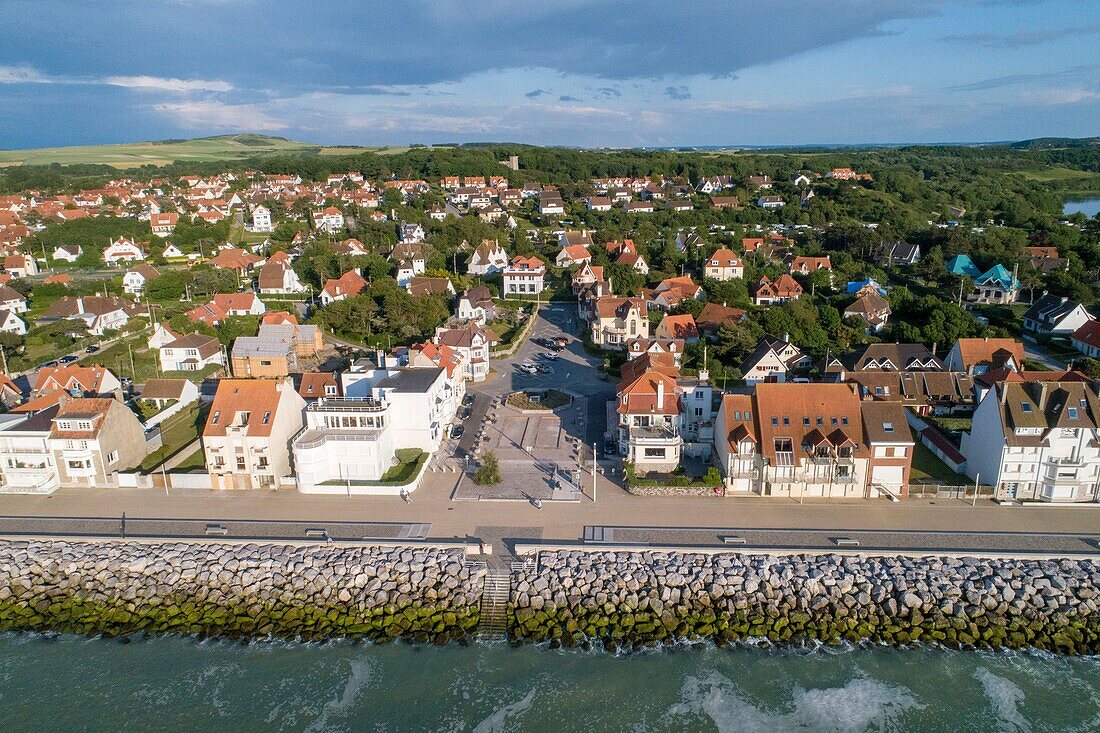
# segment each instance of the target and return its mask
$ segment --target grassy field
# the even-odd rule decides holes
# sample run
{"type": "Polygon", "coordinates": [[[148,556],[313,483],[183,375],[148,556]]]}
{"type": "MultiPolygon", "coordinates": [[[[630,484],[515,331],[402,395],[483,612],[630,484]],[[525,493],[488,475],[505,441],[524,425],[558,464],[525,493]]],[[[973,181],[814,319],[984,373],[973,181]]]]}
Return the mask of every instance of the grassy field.
{"type": "Polygon", "coordinates": [[[347,146],[329,147],[265,135],[239,134],[187,140],[139,142],[113,145],[100,145],[46,148],[20,150],[0,150],[0,165],[103,164],[122,169],[150,165],[165,165],[177,161],[205,161],[238,160],[267,155],[297,154],[346,155],[372,150],[379,152],[401,152],[400,148],[384,149],[347,146]]]}
{"type": "Polygon", "coordinates": [[[938,483],[948,485],[964,485],[969,482],[967,478],[956,473],[920,442],[919,438],[914,433],[915,447],[914,454],[912,459],[910,479],[911,483],[938,483]]]}
{"type": "Polygon", "coordinates": [[[1037,169],[1021,171],[1015,173],[1029,180],[1043,182],[1075,182],[1082,179],[1097,180],[1100,175],[1090,172],[1055,166],[1050,166],[1037,169]]]}
{"type": "Polygon", "coordinates": [[[148,455],[140,464],[140,468],[144,471],[150,471],[197,439],[200,435],[205,422],[207,407],[203,405],[197,404],[190,408],[170,417],[161,425],[162,435],[162,446],[148,455]]]}

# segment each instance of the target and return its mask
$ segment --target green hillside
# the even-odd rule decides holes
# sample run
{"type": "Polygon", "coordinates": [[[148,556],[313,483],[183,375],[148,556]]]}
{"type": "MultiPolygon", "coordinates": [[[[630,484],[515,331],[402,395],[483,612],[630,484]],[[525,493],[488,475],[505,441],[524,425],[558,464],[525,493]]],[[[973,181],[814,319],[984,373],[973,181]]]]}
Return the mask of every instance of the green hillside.
{"type": "Polygon", "coordinates": [[[173,162],[239,160],[268,155],[318,154],[323,155],[340,155],[366,151],[371,149],[351,146],[329,147],[288,140],[280,137],[252,134],[236,134],[185,140],[168,140],[106,145],[62,147],[16,150],[0,150],[0,165],[101,164],[123,169],[149,165],[162,166],[173,162]]]}

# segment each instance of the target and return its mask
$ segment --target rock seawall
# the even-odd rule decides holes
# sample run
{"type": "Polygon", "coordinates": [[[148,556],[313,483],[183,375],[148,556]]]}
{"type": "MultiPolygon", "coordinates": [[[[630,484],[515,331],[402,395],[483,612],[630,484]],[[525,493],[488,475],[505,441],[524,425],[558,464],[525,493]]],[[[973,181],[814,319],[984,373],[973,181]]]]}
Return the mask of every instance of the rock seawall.
{"type": "Polygon", "coordinates": [[[600,642],[613,648],[645,646],[681,639],[710,638],[721,644],[754,639],[773,640],[870,641],[897,644],[932,642],[955,648],[1040,648],[1061,653],[1100,653],[1100,564],[1083,560],[1026,560],[932,557],[928,558],[733,554],[685,554],[650,552],[590,553],[542,552],[537,570],[525,570],[515,578],[511,611],[512,638],[521,641],[550,641],[567,645],[600,642]]]}
{"type": "Polygon", "coordinates": [[[170,543],[151,544],[44,541],[40,542],[0,542],[0,631],[19,630],[124,635],[142,631],[234,637],[277,637],[313,640],[342,637],[384,641],[398,638],[438,642],[468,639],[477,628],[484,569],[464,564],[460,549],[353,547],[332,545],[307,546],[170,543]]]}

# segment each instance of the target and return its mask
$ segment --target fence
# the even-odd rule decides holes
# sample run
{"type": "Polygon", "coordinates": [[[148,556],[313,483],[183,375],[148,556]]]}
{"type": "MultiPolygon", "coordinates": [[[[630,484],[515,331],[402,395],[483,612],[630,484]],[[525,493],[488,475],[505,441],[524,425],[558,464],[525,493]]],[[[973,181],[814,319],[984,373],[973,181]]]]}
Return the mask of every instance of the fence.
{"type": "MultiPolygon", "coordinates": [[[[975,487],[973,483],[966,485],[951,485],[927,483],[916,483],[910,482],[908,494],[910,498],[927,498],[932,497],[940,499],[955,499],[971,501],[975,499],[975,487]]],[[[996,487],[980,484],[977,488],[977,498],[986,498],[991,499],[996,496],[996,487]]]]}

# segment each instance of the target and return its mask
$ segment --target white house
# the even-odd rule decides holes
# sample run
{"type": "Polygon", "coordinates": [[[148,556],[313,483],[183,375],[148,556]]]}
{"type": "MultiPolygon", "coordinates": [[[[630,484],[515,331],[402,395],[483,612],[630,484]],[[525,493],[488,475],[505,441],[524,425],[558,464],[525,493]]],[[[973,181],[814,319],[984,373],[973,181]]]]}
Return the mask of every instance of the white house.
{"type": "Polygon", "coordinates": [[[1014,381],[998,383],[985,394],[974,413],[971,432],[962,436],[961,451],[966,458],[966,473],[971,479],[995,487],[997,498],[1061,502],[1096,501],[1100,484],[1100,403],[1094,386],[1084,381],[1014,381]]]}
{"type": "Polygon", "coordinates": [[[293,438],[291,446],[299,493],[374,494],[395,493],[396,489],[380,486],[371,486],[366,483],[379,481],[391,467],[395,458],[391,404],[371,396],[348,398],[329,396],[308,403],[305,412],[305,428],[293,438]]]}
{"type": "Polygon", "coordinates": [[[719,248],[704,262],[704,276],[712,279],[724,281],[732,279],[741,279],[744,275],[744,266],[735,253],[727,248],[719,248]]]}
{"type": "Polygon", "coordinates": [[[533,295],[541,293],[545,286],[546,269],[544,263],[536,257],[530,257],[516,256],[503,271],[503,294],[505,298],[511,295],[533,295]]]}
{"type": "Polygon", "coordinates": [[[102,256],[105,263],[113,265],[122,262],[140,261],[145,259],[145,254],[141,247],[137,245],[134,241],[121,236],[119,239],[112,241],[104,251],[102,256]]]}
{"type": "Polygon", "coordinates": [[[161,371],[199,371],[212,364],[224,365],[225,361],[220,342],[214,337],[198,333],[191,333],[178,338],[158,348],[161,371]]]}
{"type": "Polygon", "coordinates": [[[159,271],[147,264],[140,264],[125,273],[123,277],[123,284],[124,292],[135,295],[139,295],[143,293],[149,283],[160,275],[159,271]]]}
{"type": "Polygon", "coordinates": [[[271,213],[269,209],[264,206],[260,205],[252,209],[250,231],[260,233],[267,233],[272,232],[274,228],[272,222],[271,213]]]}
{"type": "Polygon", "coordinates": [[[1080,303],[1064,297],[1049,294],[1045,294],[1031,304],[1022,317],[1024,330],[1037,334],[1043,334],[1055,336],[1069,336],[1087,322],[1093,320],[1091,315],[1080,303]]]}
{"type": "Polygon", "coordinates": [[[761,382],[786,382],[790,371],[806,368],[812,364],[811,358],[787,340],[765,335],[754,350],[745,359],[740,369],[747,384],[755,384],[761,382]]]}
{"type": "Polygon", "coordinates": [[[56,245],[52,254],[53,259],[67,262],[71,264],[77,261],[83,251],[79,245],[56,245]]]}
{"type": "Polygon", "coordinates": [[[14,311],[6,309],[0,309],[0,331],[7,333],[22,335],[26,334],[27,330],[26,324],[14,311]]]}
{"type": "Polygon", "coordinates": [[[345,220],[343,214],[338,208],[330,206],[322,210],[318,210],[311,212],[315,227],[318,231],[330,233],[335,233],[343,230],[345,226],[345,220]]]}
{"type": "Polygon", "coordinates": [[[495,240],[486,239],[472,252],[467,265],[467,274],[478,277],[502,271],[509,263],[509,258],[505,249],[495,240]]]}
{"type": "Polygon", "coordinates": [[[28,309],[27,299],[24,296],[9,285],[0,285],[0,309],[11,311],[15,313],[25,313],[28,309]]]}
{"type": "Polygon", "coordinates": [[[390,405],[391,424],[394,431],[393,441],[396,448],[419,448],[431,453],[438,449],[454,416],[461,397],[459,385],[465,384],[459,375],[457,382],[450,379],[445,367],[413,368],[398,368],[384,365],[385,359],[380,357],[383,366],[367,363],[355,364],[347,371],[341,373],[342,393],[349,398],[370,397],[390,405]]]}

